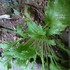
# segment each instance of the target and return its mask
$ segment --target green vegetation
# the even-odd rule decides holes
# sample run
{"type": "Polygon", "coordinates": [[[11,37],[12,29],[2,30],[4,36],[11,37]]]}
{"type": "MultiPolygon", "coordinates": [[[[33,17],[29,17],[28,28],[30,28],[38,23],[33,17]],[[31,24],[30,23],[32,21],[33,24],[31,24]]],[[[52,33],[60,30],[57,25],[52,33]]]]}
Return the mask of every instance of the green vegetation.
{"type": "MultiPolygon", "coordinates": [[[[54,36],[52,39],[51,37],[56,35],[60,35],[63,30],[68,26],[70,26],[70,9],[69,11],[70,5],[70,0],[48,0],[47,7],[46,5],[44,10],[45,10],[44,14],[45,12],[45,18],[44,22],[45,22],[43,26],[31,20],[30,15],[28,12],[28,7],[25,7],[24,9],[24,13],[25,19],[24,17],[26,24],[27,22],[27,28],[23,31],[22,32],[22,27],[21,25],[17,26],[16,30],[13,31],[17,33],[22,36],[18,40],[14,42],[6,42],[0,43],[0,48],[4,49],[3,50],[2,56],[1,59],[2,59],[1,62],[9,68],[11,67],[13,63],[13,59],[15,59],[14,65],[15,64],[25,67],[24,66],[26,67],[29,63],[31,58],[35,59],[34,60],[33,63],[37,62],[36,61],[37,54],[39,56],[40,56],[42,63],[42,70],[68,70],[68,69],[62,66],[59,62],[60,60],[63,63],[69,60],[65,60],[63,57],[57,56],[57,55],[54,49],[52,48],[58,45],[57,49],[59,47],[61,50],[65,52],[70,56],[70,53],[69,48],[68,50],[61,41],[62,40],[57,39],[55,40],[54,36]],[[23,40],[25,40],[25,39],[27,40],[21,43],[19,43],[23,40]],[[46,61],[44,61],[44,58],[46,58],[46,61]]],[[[14,11],[16,11],[15,9],[14,11]]]]}

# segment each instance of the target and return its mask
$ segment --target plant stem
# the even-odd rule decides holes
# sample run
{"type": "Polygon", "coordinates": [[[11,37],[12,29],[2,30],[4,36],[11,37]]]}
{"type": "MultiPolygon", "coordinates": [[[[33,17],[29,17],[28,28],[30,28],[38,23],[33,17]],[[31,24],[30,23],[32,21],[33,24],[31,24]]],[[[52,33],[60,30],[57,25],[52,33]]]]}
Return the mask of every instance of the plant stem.
{"type": "Polygon", "coordinates": [[[45,70],[44,64],[44,60],[43,51],[43,43],[42,41],[42,46],[41,53],[42,57],[41,55],[42,65],[42,70],[45,70]]]}

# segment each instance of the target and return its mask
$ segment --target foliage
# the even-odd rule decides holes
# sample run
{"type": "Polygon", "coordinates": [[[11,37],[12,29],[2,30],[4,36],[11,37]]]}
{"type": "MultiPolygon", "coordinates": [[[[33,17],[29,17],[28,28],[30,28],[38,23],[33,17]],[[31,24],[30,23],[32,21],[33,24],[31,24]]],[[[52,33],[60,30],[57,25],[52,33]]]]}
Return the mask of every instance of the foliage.
{"type": "Polygon", "coordinates": [[[69,9],[70,5],[70,1],[68,0],[62,1],[64,0],[49,0],[48,3],[47,7],[45,9],[45,23],[46,23],[48,28],[47,29],[47,34],[50,35],[57,34],[61,34],[61,30],[62,32],[65,28],[66,27],[69,25],[70,25],[70,19],[69,21],[70,17],[70,12],[69,14],[70,10],[69,9]]]}
{"type": "MultiPolygon", "coordinates": [[[[49,0],[46,7],[45,8],[45,22],[44,26],[41,25],[31,20],[30,15],[28,12],[28,7],[25,7],[24,12],[25,16],[25,20],[27,24],[27,28],[23,31],[22,32],[22,27],[21,25],[17,26],[16,30],[14,31],[17,33],[20,35],[21,35],[22,38],[19,39],[15,42],[10,42],[0,43],[0,48],[4,49],[3,50],[2,57],[2,59],[5,58],[5,60],[0,62],[6,62],[4,63],[8,65],[7,66],[9,69],[11,65],[11,61],[12,63],[14,60],[12,59],[16,59],[15,60],[15,63],[21,66],[22,65],[24,66],[25,65],[27,66],[30,61],[31,57],[32,58],[34,59],[34,63],[38,54],[38,56],[40,56],[42,63],[42,70],[45,70],[45,67],[47,67],[46,70],[65,70],[67,69],[63,69],[65,68],[59,64],[58,61],[62,59],[60,57],[56,55],[55,50],[54,52],[53,48],[56,44],[57,43],[58,43],[59,48],[60,48],[65,51],[66,51],[69,56],[70,54],[70,53],[68,49],[66,49],[60,40],[56,40],[57,41],[55,44],[55,40],[56,39],[51,39],[51,37],[49,36],[57,35],[55,34],[60,35],[63,30],[68,26],[70,25],[70,9],[69,11],[70,3],[69,5],[70,1],[68,0],[49,0]],[[44,57],[46,57],[46,62],[44,62],[44,57]],[[24,41],[25,42],[20,43],[23,39],[24,41]],[[48,57],[50,59],[50,63],[48,59],[48,57]],[[26,42],[25,40],[26,38],[26,42]]],[[[18,14],[18,13],[15,9],[15,13],[18,14]]]]}

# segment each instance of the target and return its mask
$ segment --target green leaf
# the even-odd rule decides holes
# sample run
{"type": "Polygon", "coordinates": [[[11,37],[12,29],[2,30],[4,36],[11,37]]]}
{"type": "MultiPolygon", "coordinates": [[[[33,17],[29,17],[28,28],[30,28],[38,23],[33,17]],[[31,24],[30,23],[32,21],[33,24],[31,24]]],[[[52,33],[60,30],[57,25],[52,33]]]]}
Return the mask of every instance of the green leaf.
{"type": "Polygon", "coordinates": [[[46,23],[48,28],[47,29],[47,35],[60,34],[62,33],[60,32],[64,30],[66,26],[70,25],[70,9],[69,11],[70,4],[70,0],[63,0],[65,1],[61,0],[52,0],[54,1],[49,0],[47,6],[45,8],[45,23],[46,23]]]}
{"type": "Polygon", "coordinates": [[[56,45],[55,41],[51,39],[46,38],[42,37],[44,38],[40,38],[39,40],[45,42],[50,45],[54,45],[52,46],[56,45]]]}
{"type": "Polygon", "coordinates": [[[0,43],[0,48],[6,49],[8,46],[8,44],[4,43],[0,43]]]}
{"type": "Polygon", "coordinates": [[[48,40],[48,44],[51,45],[56,45],[54,40],[48,40]]]}
{"type": "Polygon", "coordinates": [[[38,25],[32,21],[31,22],[27,22],[28,28],[27,33],[28,31],[28,36],[33,37],[31,38],[35,38],[43,36],[46,34],[46,30],[45,32],[41,25],[38,25]]]}
{"type": "Polygon", "coordinates": [[[27,36],[26,35],[22,30],[23,29],[22,25],[18,25],[15,31],[15,32],[23,37],[27,36]]]}
{"type": "Polygon", "coordinates": [[[30,39],[26,42],[21,44],[19,44],[15,50],[19,51],[17,52],[22,52],[24,49],[25,51],[28,50],[29,48],[33,48],[32,47],[31,45],[32,45],[34,40],[30,39]]]}
{"type": "Polygon", "coordinates": [[[16,1],[13,2],[15,6],[18,6],[18,2],[16,1]]]}
{"type": "Polygon", "coordinates": [[[8,70],[6,65],[4,65],[1,61],[0,64],[0,69],[3,70],[8,70]]]}
{"type": "Polygon", "coordinates": [[[63,69],[62,68],[56,61],[54,62],[51,58],[50,69],[51,70],[65,70],[63,69]]]}
{"type": "Polygon", "coordinates": [[[9,6],[10,6],[10,4],[5,2],[3,4],[2,2],[2,7],[5,8],[9,6]]]}
{"type": "Polygon", "coordinates": [[[14,14],[19,15],[20,15],[19,11],[15,9],[12,10],[14,10],[14,14]]]}
{"type": "Polygon", "coordinates": [[[15,42],[3,42],[5,43],[0,43],[0,48],[5,49],[3,50],[10,48],[15,44],[17,43],[15,42]]]}
{"type": "Polygon", "coordinates": [[[28,7],[25,7],[25,11],[24,12],[25,16],[25,20],[27,23],[28,28],[27,29],[28,36],[32,38],[39,38],[45,35],[46,33],[46,32],[41,25],[39,25],[31,20],[30,16],[28,12],[28,7]]]}
{"type": "Polygon", "coordinates": [[[54,63],[50,63],[50,70],[62,70],[61,67],[58,66],[58,68],[54,63]]]}

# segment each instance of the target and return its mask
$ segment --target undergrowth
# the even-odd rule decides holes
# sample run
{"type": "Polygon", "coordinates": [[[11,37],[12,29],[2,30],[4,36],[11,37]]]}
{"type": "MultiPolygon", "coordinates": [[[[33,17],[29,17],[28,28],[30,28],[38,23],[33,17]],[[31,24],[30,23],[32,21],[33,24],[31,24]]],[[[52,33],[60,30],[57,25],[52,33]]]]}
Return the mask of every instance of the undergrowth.
{"type": "Polygon", "coordinates": [[[69,11],[70,5],[70,0],[48,0],[47,7],[46,5],[44,9],[45,13],[44,11],[45,15],[44,24],[43,26],[40,24],[35,23],[37,22],[32,21],[31,17],[30,19],[30,14],[28,12],[28,7],[25,7],[24,10],[24,14],[25,18],[24,19],[27,25],[27,28],[23,31],[22,32],[22,27],[21,25],[17,26],[17,28],[13,31],[15,32],[21,36],[21,38],[18,38],[18,40],[14,42],[6,42],[0,43],[0,48],[4,49],[3,50],[2,56],[1,59],[1,63],[5,66],[5,70],[9,70],[7,69],[11,68],[12,65],[17,65],[22,66],[23,70],[27,70],[23,68],[25,67],[26,68],[30,62],[30,59],[33,58],[33,62],[31,63],[35,64],[36,62],[36,58],[38,55],[41,59],[42,63],[42,70],[69,70],[69,68],[63,67],[62,64],[61,65],[59,61],[63,62],[61,63],[69,62],[69,60],[65,60],[61,55],[58,55],[56,54],[60,52],[55,53],[57,52],[53,49],[56,45],[57,49],[59,47],[62,51],[66,52],[68,56],[70,56],[70,52],[68,48],[67,50],[67,46],[64,45],[61,40],[57,38],[58,39],[53,38],[55,37],[53,36],[60,35],[64,29],[68,26],[70,26],[70,9],[69,11]],[[43,59],[46,58],[46,61],[43,59]],[[24,42],[20,42],[22,41],[24,40],[24,42]]]}

